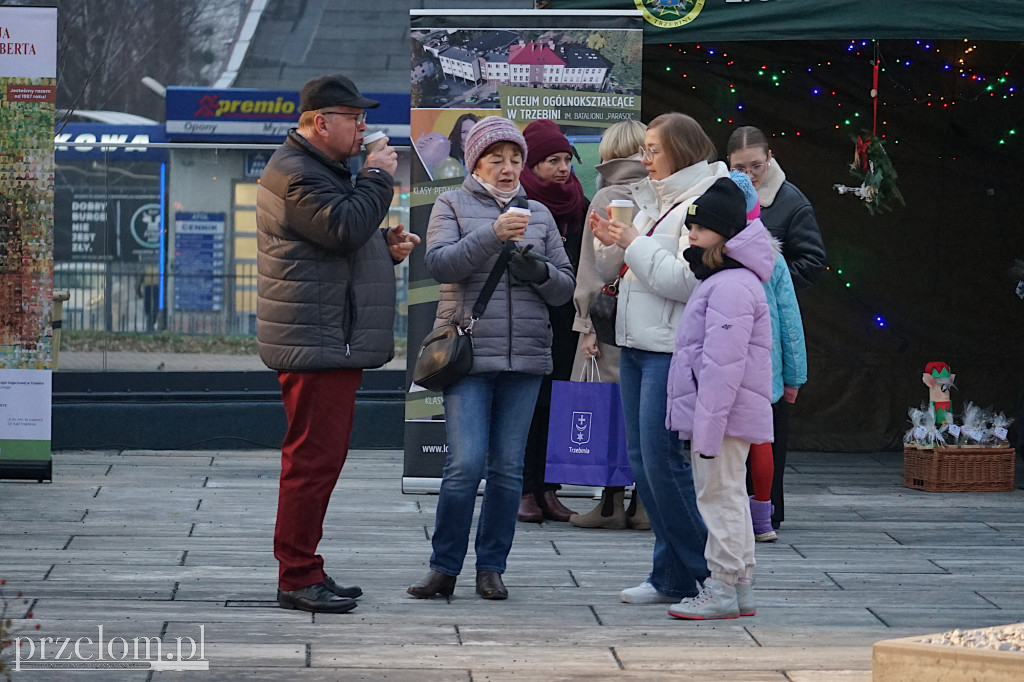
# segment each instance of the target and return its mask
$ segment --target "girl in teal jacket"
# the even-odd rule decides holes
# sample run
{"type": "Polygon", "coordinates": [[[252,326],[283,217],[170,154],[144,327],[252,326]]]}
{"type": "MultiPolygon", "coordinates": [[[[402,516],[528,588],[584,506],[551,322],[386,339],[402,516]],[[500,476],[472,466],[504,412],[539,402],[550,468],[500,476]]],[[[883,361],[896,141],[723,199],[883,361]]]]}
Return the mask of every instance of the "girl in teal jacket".
{"type": "MultiPolygon", "coordinates": [[[[773,411],[787,407],[779,404],[780,398],[785,403],[795,403],[798,390],[806,383],[807,375],[806,349],[801,315],[790,271],[781,253],[782,244],[774,239],[774,244],[778,252],[770,281],[764,285],[771,317],[772,337],[772,395],[773,411]]],[[[775,477],[773,448],[786,450],[787,432],[775,433],[775,443],[751,444],[749,460],[753,492],[750,498],[750,508],[755,540],[761,542],[774,542],[777,538],[771,519],[773,511],[770,492],[776,483],[781,490],[782,472],[775,477]]],[[[733,170],[730,175],[744,193],[747,199],[748,221],[756,219],[760,211],[756,190],[747,176],[733,170]]]]}

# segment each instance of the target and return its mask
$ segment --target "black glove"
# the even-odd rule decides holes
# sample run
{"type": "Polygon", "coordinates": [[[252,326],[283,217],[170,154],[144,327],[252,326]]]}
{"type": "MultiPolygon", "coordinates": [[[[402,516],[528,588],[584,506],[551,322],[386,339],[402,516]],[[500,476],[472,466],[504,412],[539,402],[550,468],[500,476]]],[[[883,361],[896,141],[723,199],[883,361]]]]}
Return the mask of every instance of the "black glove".
{"type": "Polygon", "coordinates": [[[535,284],[541,284],[549,279],[549,272],[546,264],[547,258],[531,253],[531,244],[523,251],[513,250],[510,255],[508,267],[513,277],[524,283],[535,284]]]}

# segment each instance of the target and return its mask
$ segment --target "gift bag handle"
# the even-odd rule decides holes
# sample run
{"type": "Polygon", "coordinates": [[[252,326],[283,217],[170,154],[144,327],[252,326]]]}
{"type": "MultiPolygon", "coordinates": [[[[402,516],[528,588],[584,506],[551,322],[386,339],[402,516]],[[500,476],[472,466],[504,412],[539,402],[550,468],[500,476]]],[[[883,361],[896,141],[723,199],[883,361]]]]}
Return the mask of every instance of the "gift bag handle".
{"type": "Polygon", "coordinates": [[[601,378],[600,371],[596,356],[589,356],[589,360],[585,362],[581,370],[579,382],[595,382],[594,378],[596,375],[596,382],[601,383],[601,378]]]}

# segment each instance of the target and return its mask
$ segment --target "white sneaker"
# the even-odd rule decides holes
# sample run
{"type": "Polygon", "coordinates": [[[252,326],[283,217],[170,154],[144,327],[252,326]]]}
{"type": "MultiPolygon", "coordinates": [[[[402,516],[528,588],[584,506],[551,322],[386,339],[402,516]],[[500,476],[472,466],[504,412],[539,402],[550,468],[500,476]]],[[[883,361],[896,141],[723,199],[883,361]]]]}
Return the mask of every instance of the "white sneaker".
{"type": "Polygon", "coordinates": [[[682,600],[679,604],[669,608],[668,613],[676,618],[700,620],[723,619],[737,618],[740,614],[737,599],[737,591],[735,586],[730,586],[709,576],[705,581],[700,593],[695,597],[682,600]]]}
{"type": "Polygon", "coordinates": [[[735,585],[737,596],[738,609],[740,616],[752,616],[756,615],[756,610],[753,597],[752,581],[740,579],[735,585]]]}
{"type": "Polygon", "coordinates": [[[620,592],[620,601],[625,603],[640,604],[669,603],[675,602],[677,598],[658,592],[656,588],[648,580],[635,587],[625,589],[620,592]]]}
{"type": "Polygon", "coordinates": [[[777,534],[774,529],[772,529],[764,533],[755,533],[754,536],[756,542],[776,542],[778,538],[777,534]]]}

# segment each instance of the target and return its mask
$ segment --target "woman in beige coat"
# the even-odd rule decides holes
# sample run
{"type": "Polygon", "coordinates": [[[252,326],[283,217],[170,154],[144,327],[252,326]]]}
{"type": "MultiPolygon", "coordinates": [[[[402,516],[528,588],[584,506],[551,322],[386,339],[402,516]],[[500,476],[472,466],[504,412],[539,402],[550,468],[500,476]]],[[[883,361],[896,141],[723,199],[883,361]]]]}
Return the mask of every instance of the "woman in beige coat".
{"type": "MultiPolygon", "coordinates": [[[[628,120],[614,124],[605,130],[598,150],[602,162],[596,166],[602,186],[592,199],[588,213],[595,210],[604,217],[608,206],[613,200],[633,200],[628,186],[647,177],[647,170],[641,160],[640,148],[644,145],[646,125],[636,120],[628,120]]],[[[574,296],[576,312],[573,329],[581,334],[572,372],[572,380],[579,380],[592,357],[596,359],[601,382],[618,383],[620,348],[599,342],[591,324],[589,312],[592,300],[606,283],[599,275],[596,267],[594,239],[591,234],[583,238],[574,296]]],[[[593,528],[650,530],[650,524],[637,495],[633,494],[628,510],[624,508],[625,489],[621,487],[608,487],[603,490],[600,502],[589,513],[572,515],[568,520],[572,525],[584,528],[593,528]]],[[[634,205],[633,216],[638,210],[634,205]]]]}

